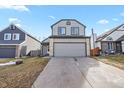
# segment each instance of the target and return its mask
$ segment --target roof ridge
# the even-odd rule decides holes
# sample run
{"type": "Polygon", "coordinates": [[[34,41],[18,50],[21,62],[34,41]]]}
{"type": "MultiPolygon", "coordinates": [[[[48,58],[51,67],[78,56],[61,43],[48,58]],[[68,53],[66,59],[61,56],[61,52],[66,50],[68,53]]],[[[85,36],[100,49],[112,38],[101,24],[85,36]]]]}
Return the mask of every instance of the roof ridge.
{"type": "Polygon", "coordinates": [[[103,39],[110,34],[115,31],[119,28],[124,25],[124,23],[116,27],[111,29],[108,31],[104,33],[103,32],[103,36],[101,33],[100,37],[99,35],[97,39],[98,41],[99,39],[102,40],[103,39]],[[102,39],[100,39],[100,38],[101,38],[102,39]]]}
{"type": "Polygon", "coordinates": [[[52,25],[51,24],[51,28],[58,23],[65,20],[70,20],[75,21],[84,26],[85,28],[86,26],[85,25],[76,19],[60,19],[60,20],[56,22],[52,25]]]}
{"type": "Polygon", "coordinates": [[[124,40],[124,35],[121,36],[121,37],[116,40],[119,41],[124,40]]]}

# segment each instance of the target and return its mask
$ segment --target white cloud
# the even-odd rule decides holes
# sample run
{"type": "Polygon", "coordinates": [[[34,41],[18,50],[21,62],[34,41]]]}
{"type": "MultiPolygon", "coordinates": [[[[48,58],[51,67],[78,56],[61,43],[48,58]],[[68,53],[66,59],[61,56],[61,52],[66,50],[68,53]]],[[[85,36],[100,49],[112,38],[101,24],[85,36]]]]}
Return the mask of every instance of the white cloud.
{"type": "Polygon", "coordinates": [[[124,16],[124,12],[123,12],[119,14],[122,16],[124,16]]]}
{"type": "Polygon", "coordinates": [[[21,27],[21,24],[19,23],[15,23],[16,26],[21,27]]]}
{"type": "Polygon", "coordinates": [[[104,19],[100,20],[96,23],[103,24],[108,24],[110,22],[108,20],[104,19]]]}
{"type": "Polygon", "coordinates": [[[29,10],[26,6],[22,5],[0,5],[0,9],[13,9],[19,11],[27,11],[28,13],[29,10]]]}
{"type": "Polygon", "coordinates": [[[10,20],[8,21],[12,23],[15,22],[20,22],[22,21],[17,18],[14,17],[12,18],[7,19],[10,20]]]}
{"type": "Polygon", "coordinates": [[[112,18],[113,21],[118,21],[120,20],[116,18],[112,18]]]}
{"type": "Polygon", "coordinates": [[[111,29],[106,29],[104,30],[105,32],[110,30],[111,29]]]}
{"type": "Polygon", "coordinates": [[[17,19],[19,18],[13,17],[8,19],[9,22],[14,24],[19,27],[21,27],[21,23],[20,25],[21,20],[17,19]]]}
{"type": "Polygon", "coordinates": [[[47,16],[50,17],[48,18],[55,19],[55,17],[53,16],[47,16]]]}

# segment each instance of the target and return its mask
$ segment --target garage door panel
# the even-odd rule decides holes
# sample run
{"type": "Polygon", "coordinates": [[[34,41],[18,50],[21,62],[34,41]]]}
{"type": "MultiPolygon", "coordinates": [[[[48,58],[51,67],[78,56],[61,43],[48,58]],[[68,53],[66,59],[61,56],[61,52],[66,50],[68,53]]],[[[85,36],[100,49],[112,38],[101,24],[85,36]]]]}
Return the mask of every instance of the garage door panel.
{"type": "Polygon", "coordinates": [[[12,47],[10,48],[0,48],[0,58],[14,58],[15,56],[16,50],[13,46],[13,49],[12,47]]]}
{"type": "Polygon", "coordinates": [[[65,56],[70,57],[73,56],[71,57],[80,56],[86,56],[85,47],[85,43],[55,43],[54,46],[54,56],[65,56]]]}

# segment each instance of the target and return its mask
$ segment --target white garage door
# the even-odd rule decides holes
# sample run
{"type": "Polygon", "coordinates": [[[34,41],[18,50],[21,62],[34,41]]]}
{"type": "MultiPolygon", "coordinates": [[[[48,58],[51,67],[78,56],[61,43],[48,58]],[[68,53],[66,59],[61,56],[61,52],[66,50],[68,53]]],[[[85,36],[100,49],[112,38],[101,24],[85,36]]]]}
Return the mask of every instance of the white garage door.
{"type": "Polygon", "coordinates": [[[54,56],[59,56],[72,57],[77,57],[80,56],[78,57],[82,56],[86,56],[85,47],[85,43],[55,43],[54,46],[54,56]]]}

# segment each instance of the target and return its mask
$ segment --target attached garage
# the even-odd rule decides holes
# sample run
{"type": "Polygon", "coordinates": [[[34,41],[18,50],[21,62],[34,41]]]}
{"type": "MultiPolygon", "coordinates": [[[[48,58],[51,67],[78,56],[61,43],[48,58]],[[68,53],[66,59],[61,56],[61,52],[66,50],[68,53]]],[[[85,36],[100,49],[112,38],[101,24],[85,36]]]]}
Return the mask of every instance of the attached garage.
{"type": "Polygon", "coordinates": [[[75,42],[77,43],[70,42],[72,43],[68,42],[70,43],[65,42],[67,43],[54,43],[54,56],[57,57],[63,56],[64,57],[82,57],[86,56],[86,44],[84,43],[79,43],[75,42]]]}
{"type": "Polygon", "coordinates": [[[16,54],[16,46],[0,46],[0,58],[14,58],[16,54]]]}

